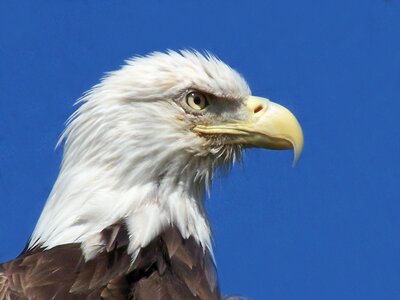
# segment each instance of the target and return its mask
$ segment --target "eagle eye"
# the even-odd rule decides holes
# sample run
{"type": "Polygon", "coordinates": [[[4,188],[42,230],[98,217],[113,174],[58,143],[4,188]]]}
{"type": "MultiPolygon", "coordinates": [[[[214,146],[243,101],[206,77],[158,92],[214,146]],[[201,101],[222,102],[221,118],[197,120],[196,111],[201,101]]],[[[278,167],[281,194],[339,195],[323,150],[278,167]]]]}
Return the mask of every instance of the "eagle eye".
{"type": "Polygon", "coordinates": [[[199,111],[202,110],[209,105],[209,103],[206,96],[204,94],[197,92],[190,92],[186,97],[186,101],[187,105],[191,107],[191,108],[199,111]]]}

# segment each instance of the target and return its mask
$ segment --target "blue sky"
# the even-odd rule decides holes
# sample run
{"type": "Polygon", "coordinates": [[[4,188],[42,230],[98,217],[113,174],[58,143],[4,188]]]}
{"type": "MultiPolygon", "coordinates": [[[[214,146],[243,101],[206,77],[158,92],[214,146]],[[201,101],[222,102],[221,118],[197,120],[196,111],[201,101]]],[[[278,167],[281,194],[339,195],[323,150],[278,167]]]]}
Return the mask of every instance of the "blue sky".
{"type": "Polygon", "coordinates": [[[250,84],[254,95],[267,97],[288,107],[296,114],[303,127],[305,138],[304,152],[297,167],[291,168],[291,153],[256,150],[247,150],[243,167],[235,167],[231,175],[215,181],[208,207],[215,235],[215,249],[222,291],[247,296],[253,299],[400,299],[400,121],[400,4],[398,0],[274,1],[86,1],[3,1],[0,5],[0,209],[0,262],[15,257],[22,249],[32,231],[57,174],[62,152],[54,149],[65,120],[73,111],[72,104],[82,93],[98,82],[104,72],[117,69],[127,57],[157,50],[189,48],[209,50],[243,74],[250,84]]]}

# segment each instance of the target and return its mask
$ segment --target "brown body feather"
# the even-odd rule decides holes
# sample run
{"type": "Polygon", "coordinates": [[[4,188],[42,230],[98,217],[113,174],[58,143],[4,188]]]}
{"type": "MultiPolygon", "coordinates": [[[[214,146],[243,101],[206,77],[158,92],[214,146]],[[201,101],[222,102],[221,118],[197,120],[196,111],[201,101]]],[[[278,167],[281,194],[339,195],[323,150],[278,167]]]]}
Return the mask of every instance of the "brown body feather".
{"type": "Polygon", "coordinates": [[[61,245],[48,250],[36,249],[26,251],[14,260],[0,265],[0,299],[102,299],[179,300],[204,299],[208,300],[221,299],[217,282],[217,277],[214,264],[210,253],[202,248],[193,238],[183,239],[177,229],[170,227],[139,252],[137,259],[131,265],[131,256],[127,253],[128,239],[127,233],[123,224],[116,224],[102,231],[103,245],[101,251],[92,259],[85,261],[79,244],[71,244],[61,245]]]}

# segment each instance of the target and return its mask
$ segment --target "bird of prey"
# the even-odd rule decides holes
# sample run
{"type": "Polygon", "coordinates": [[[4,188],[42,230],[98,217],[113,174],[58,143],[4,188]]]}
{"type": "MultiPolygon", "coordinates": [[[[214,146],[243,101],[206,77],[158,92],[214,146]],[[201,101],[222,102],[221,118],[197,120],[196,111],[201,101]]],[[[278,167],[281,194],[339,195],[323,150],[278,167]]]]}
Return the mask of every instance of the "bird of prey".
{"type": "Polygon", "coordinates": [[[221,169],[228,170],[246,148],[253,147],[272,149],[294,149],[296,161],[303,147],[302,130],[297,120],[289,110],[269,100],[251,95],[249,87],[240,74],[211,54],[183,50],[152,53],[146,56],[130,58],[122,68],[107,75],[78,101],[80,106],[70,118],[60,141],[64,146],[63,159],[59,174],[25,250],[15,259],[0,265],[0,299],[124,299],[157,300],[224,299],[219,290],[213,254],[210,225],[204,205],[204,196],[209,188],[216,170],[221,169]]]}

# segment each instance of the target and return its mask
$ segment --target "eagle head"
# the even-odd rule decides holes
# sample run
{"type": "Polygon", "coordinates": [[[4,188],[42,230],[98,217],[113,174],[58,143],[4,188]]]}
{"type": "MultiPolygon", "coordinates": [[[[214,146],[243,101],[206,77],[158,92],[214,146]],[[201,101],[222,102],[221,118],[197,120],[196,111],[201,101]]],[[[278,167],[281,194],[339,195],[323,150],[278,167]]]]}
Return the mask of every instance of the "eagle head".
{"type": "Polygon", "coordinates": [[[248,147],[258,147],[270,149],[294,149],[295,162],[301,153],[303,142],[302,130],[295,117],[285,108],[269,100],[253,96],[245,80],[234,70],[212,55],[191,51],[169,52],[165,53],[156,52],[144,57],[133,57],[121,69],[107,74],[103,80],[78,101],[81,105],[69,120],[61,140],[65,142],[62,168],[31,240],[31,246],[38,245],[48,248],[64,243],[81,242],[88,258],[95,254],[100,244],[98,233],[109,225],[124,220],[130,233],[130,251],[133,255],[166,227],[171,224],[176,226],[184,238],[192,236],[203,246],[211,250],[210,230],[203,204],[204,195],[216,169],[228,169],[235,160],[240,158],[241,152],[248,147]]]}

